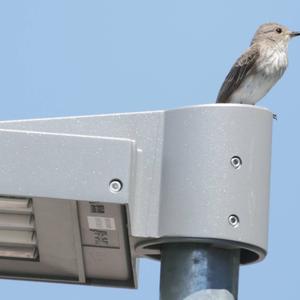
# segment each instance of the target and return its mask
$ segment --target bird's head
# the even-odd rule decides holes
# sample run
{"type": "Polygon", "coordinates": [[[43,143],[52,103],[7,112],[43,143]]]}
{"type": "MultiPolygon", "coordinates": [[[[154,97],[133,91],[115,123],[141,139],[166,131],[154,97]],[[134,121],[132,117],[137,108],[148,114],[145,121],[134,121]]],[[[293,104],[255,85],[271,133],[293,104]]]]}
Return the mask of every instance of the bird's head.
{"type": "Polygon", "coordinates": [[[252,40],[251,45],[254,43],[262,41],[270,41],[274,42],[279,45],[286,46],[287,46],[289,40],[294,37],[300,35],[300,32],[292,31],[289,30],[286,26],[276,23],[268,23],[261,25],[257,30],[252,40]]]}

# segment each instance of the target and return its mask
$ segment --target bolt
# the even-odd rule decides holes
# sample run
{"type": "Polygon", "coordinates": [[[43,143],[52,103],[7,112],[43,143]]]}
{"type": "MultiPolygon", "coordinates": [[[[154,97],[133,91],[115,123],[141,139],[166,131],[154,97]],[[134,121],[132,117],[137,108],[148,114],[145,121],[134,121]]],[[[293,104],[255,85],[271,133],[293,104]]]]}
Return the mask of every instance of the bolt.
{"type": "Polygon", "coordinates": [[[120,192],[123,186],[122,182],[118,179],[114,179],[110,181],[109,186],[110,192],[115,193],[116,193],[120,192]]]}
{"type": "Polygon", "coordinates": [[[238,156],[234,156],[230,159],[232,160],[230,161],[232,166],[236,169],[239,169],[241,167],[242,163],[242,161],[240,157],[238,156]]]}
{"type": "Polygon", "coordinates": [[[229,224],[235,228],[239,226],[239,219],[237,215],[230,215],[228,218],[228,220],[229,224]]]}

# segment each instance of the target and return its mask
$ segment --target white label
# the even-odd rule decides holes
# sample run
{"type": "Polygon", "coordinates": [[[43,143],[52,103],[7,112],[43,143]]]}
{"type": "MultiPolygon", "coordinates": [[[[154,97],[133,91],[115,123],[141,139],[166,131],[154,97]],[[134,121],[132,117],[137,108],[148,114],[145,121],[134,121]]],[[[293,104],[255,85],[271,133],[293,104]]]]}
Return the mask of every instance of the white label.
{"type": "Polygon", "coordinates": [[[113,218],[106,217],[92,216],[88,216],[88,224],[90,229],[95,230],[116,230],[115,219],[113,218]]]}
{"type": "Polygon", "coordinates": [[[183,299],[186,300],[234,300],[234,298],[232,294],[228,291],[224,289],[209,289],[205,290],[199,291],[183,299]]]}

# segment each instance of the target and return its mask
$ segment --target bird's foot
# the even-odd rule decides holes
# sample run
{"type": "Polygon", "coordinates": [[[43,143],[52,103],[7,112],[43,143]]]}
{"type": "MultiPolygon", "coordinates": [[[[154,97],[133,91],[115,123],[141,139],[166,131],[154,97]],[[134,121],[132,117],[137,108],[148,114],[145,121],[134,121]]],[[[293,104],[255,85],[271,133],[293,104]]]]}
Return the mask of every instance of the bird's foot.
{"type": "Polygon", "coordinates": [[[277,118],[277,114],[273,114],[273,119],[277,121],[278,119],[277,118]]]}

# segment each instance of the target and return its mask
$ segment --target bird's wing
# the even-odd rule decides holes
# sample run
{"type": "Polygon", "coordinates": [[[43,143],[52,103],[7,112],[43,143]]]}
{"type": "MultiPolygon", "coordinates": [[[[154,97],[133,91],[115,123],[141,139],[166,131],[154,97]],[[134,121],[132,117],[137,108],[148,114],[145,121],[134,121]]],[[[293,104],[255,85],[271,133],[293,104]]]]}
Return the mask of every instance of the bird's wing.
{"type": "Polygon", "coordinates": [[[255,63],[259,56],[259,51],[257,47],[253,46],[244,52],[235,63],[226,77],[222,85],[217,98],[217,103],[225,103],[229,102],[229,98],[233,93],[240,85],[249,73],[254,67],[255,63]]]}

